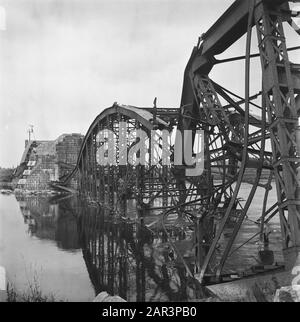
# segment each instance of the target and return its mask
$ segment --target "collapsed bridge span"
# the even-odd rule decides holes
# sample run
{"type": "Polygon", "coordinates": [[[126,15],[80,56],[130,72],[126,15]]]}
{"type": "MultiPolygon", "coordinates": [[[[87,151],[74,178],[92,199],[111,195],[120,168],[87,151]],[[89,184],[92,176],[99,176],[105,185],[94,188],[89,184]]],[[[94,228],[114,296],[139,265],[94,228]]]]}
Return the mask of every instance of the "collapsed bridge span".
{"type": "MultiPolygon", "coordinates": [[[[236,0],[208,32],[201,36],[198,44],[194,48],[185,70],[180,109],[147,108],[139,108],[115,104],[101,113],[91,125],[84,139],[73,175],[78,174],[80,191],[110,210],[112,215],[128,216],[128,200],[135,203],[137,218],[141,219],[149,215],[156,215],[169,238],[169,242],[176,256],[184,263],[188,273],[203,283],[211,281],[222,281],[226,265],[229,261],[240,230],[254,202],[254,197],[259,187],[265,189],[258,222],[258,234],[262,247],[259,253],[263,272],[278,268],[268,247],[266,225],[277,215],[280,221],[286,268],[291,269],[299,259],[300,236],[299,191],[299,119],[300,65],[290,62],[284,29],[291,27],[292,12],[287,1],[247,0],[236,0]],[[210,77],[211,72],[220,62],[214,57],[224,52],[244,35],[246,42],[245,56],[237,58],[245,61],[245,95],[239,95],[223,87],[210,77]],[[164,163],[164,144],[159,140],[155,151],[156,165],[151,164],[153,139],[150,135],[145,138],[143,151],[137,147],[141,141],[139,134],[141,130],[145,133],[156,131],[161,138],[163,131],[178,133],[169,140],[170,163],[164,163]],[[258,45],[256,57],[260,57],[261,80],[261,92],[252,96],[250,83],[253,29],[256,33],[258,45]],[[176,164],[175,148],[181,146],[183,152],[187,145],[194,147],[193,156],[197,156],[200,147],[203,153],[203,170],[193,175],[189,174],[194,168],[183,158],[180,166],[176,164]],[[187,262],[172,239],[170,228],[172,222],[183,229],[185,238],[193,241],[193,264],[187,262]],[[268,199],[273,180],[276,186],[277,200],[271,204],[268,199]],[[124,162],[124,153],[135,160],[144,157],[144,165],[124,162]],[[242,182],[247,182],[249,186],[246,198],[241,193],[242,182]],[[109,147],[110,135],[116,144],[116,150],[109,147]],[[104,164],[101,160],[101,155],[109,161],[104,164]],[[251,168],[253,178],[246,177],[251,168]],[[186,135],[184,131],[191,131],[192,135],[186,135]],[[251,111],[250,107],[255,108],[255,116],[251,111]],[[201,137],[197,137],[197,133],[204,133],[201,137]],[[121,129],[120,123],[127,124],[121,129]]],[[[70,176],[60,183],[67,185],[70,176]]]]}

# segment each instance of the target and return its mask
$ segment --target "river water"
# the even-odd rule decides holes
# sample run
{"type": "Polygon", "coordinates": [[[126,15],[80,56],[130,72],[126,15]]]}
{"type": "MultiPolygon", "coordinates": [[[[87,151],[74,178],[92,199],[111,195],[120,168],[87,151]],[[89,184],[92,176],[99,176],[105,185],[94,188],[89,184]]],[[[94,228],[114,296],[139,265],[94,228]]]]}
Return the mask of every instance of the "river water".
{"type": "MultiPolygon", "coordinates": [[[[183,265],[173,260],[164,234],[160,233],[153,235],[153,231],[142,225],[137,225],[130,221],[125,222],[112,219],[104,210],[82,203],[75,197],[66,197],[58,199],[57,197],[29,196],[0,195],[0,266],[5,267],[8,280],[18,292],[25,292],[31,284],[37,283],[44,295],[54,295],[56,300],[71,301],[92,301],[99,292],[104,291],[121,296],[129,301],[180,301],[193,300],[201,296],[201,290],[187,275],[183,265]]],[[[258,226],[252,222],[260,217],[263,194],[263,190],[259,188],[255,197],[255,201],[248,214],[248,218],[243,225],[236,243],[235,248],[260,230],[258,226]]],[[[234,253],[230,261],[230,265],[246,268],[256,263],[258,238],[254,238],[250,244],[234,253]]],[[[275,261],[282,261],[280,227],[278,218],[273,219],[270,225],[270,246],[275,252],[275,261]]],[[[276,199],[274,188],[270,194],[269,204],[272,205],[276,199]]],[[[249,189],[243,184],[245,195],[249,189]]]]}

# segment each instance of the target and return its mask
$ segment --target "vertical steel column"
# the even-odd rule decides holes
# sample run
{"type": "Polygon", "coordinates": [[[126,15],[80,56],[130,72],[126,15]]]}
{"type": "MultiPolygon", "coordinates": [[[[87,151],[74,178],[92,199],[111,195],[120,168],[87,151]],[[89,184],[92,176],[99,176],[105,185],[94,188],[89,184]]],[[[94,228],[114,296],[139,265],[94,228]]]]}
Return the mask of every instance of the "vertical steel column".
{"type": "Polygon", "coordinates": [[[90,197],[90,190],[91,192],[90,185],[90,168],[91,170],[90,161],[90,157],[89,148],[90,144],[89,143],[89,139],[87,139],[87,141],[85,149],[85,161],[86,179],[85,194],[90,197]]]}
{"type": "MultiPolygon", "coordinates": [[[[108,206],[111,210],[111,214],[113,215],[114,203],[114,185],[113,187],[114,181],[114,177],[113,172],[114,172],[113,168],[114,166],[110,163],[105,166],[107,168],[106,171],[106,177],[107,179],[105,183],[106,189],[106,194],[108,198],[108,206]]],[[[112,125],[112,121],[110,116],[107,116],[106,119],[106,128],[109,132],[110,131],[112,130],[111,125],[112,125]]],[[[109,139],[109,135],[108,133],[108,138],[106,139],[109,139]]]]}
{"type": "Polygon", "coordinates": [[[123,158],[125,150],[127,154],[127,144],[128,128],[128,124],[126,119],[123,115],[119,114],[118,116],[119,124],[121,123],[119,122],[126,122],[126,128],[121,130],[119,126],[119,149],[118,153],[119,153],[117,160],[118,160],[118,165],[119,179],[120,186],[118,187],[120,195],[119,194],[120,204],[120,212],[122,216],[126,216],[127,202],[127,191],[126,174],[128,170],[129,172],[128,164],[127,160],[119,159],[123,158]],[[125,160],[127,164],[123,164],[121,166],[120,162],[124,163],[125,160]]]}
{"type": "Polygon", "coordinates": [[[97,186],[96,167],[96,135],[93,130],[93,132],[91,135],[91,152],[90,150],[91,156],[91,161],[92,169],[91,167],[92,175],[91,173],[92,183],[92,197],[95,201],[97,198],[97,186]]]}
{"type": "Polygon", "coordinates": [[[79,193],[81,194],[83,192],[84,188],[84,165],[83,158],[81,158],[79,164],[78,178],[79,182],[79,193]]]}
{"type": "Polygon", "coordinates": [[[88,141],[88,158],[89,164],[88,169],[89,177],[88,175],[89,183],[89,195],[91,199],[93,196],[93,164],[92,147],[93,143],[92,140],[92,136],[91,136],[88,141]]]}
{"type": "MultiPolygon", "coordinates": [[[[100,194],[99,200],[100,198],[100,203],[104,204],[105,202],[105,168],[103,164],[99,164],[99,196],[100,194]]],[[[103,131],[103,123],[102,123],[98,125],[99,132],[102,131],[103,131]]],[[[99,148],[100,146],[100,140],[99,142],[99,148]]],[[[99,162],[100,160],[100,155],[99,157],[99,162]]]]}
{"type": "Polygon", "coordinates": [[[168,170],[168,166],[166,165],[162,165],[161,172],[162,170],[161,175],[163,179],[162,182],[162,205],[163,207],[167,207],[168,205],[168,170]]]}
{"type": "MultiPolygon", "coordinates": [[[[136,193],[137,213],[137,218],[139,218],[143,216],[143,210],[144,212],[143,205],[143,191],[142,193],[143,187],[143,177],[144,173],[143,169],[143,165],[139,164],[136,164],[135,168],[136,172],[136,193]]],[[[138,121],[135,121],[135,126],[136,130],[139,130],[140,129],[140,125],[138,121]]],[[[137,154],[137,158],[141,157],[140,156],[140,152],[138,150],[137,154]]]]}
{"type": "Polygon", "coordinates": [[[83,192],[85,196],[88,196],[88,155],[87,146],[88,146],[87,143],[84,149],[83,161],[84,163],[84,190],[83,192]]]}
{"type": "Polygon", "coordinates": [[[115,230],[115,226],[113,222],[110,222],[108,228],[109,228],[107,232],[107,256],[108,270],[107,272],[108,276],[107,280],[108,288],[111,294],[114,294],[114,287],[115,269],[114,256],[115,230]]]}
{"type": "Polygon", "coordinates": [[[97,137],[100,130],[99,127],[99,122],[98,122],[96,127],[95,138],[95,161],[96,173],[95,177],[96,183],[96,200],[101,202],[100,197],[100,179],[101,181],[100,172],[100,167],[98,163],[98,144],[97,137]]]}
{"type": "MultiPolygon", "coordinates": [[[[255,20],[258,37],[263,79],[263,90],[269,118],[274,164],[274,172],[276,181],[277,193],[283,240],[283,248],[297,256],[300,245],[300,217],[299,210],[300,202],[297,195],[299,188],[299,180],[296,173],[299,172],[299,155],[297,154],[296,133],[296,127],[298,122],[298,118],[296,108],[294,86],[292,76],[291,65],[289,61],[283,27],[282,20],[277,7],[269,3],[262,1],[257,7],[255,11],[255,20]]],[[[289,267],[293,263],[287,263],[289,267]]]]}

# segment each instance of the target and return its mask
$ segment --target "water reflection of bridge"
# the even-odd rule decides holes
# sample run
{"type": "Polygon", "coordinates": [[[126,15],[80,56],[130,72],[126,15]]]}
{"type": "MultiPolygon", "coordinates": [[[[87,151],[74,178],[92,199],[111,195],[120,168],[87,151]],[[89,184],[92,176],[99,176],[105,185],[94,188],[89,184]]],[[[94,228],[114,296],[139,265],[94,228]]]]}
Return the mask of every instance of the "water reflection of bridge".
{"type": "MultiPolygon", "coordinates": [[[[129,301],[179,301],[200,298],[202,294],[198,281],[192,275],[197,269],[197,251],[198,247],[197,238],[192,228],[187,226],[182,227],[181,221],[177,219],[165,221],[157,220],[157,216],[148,216],[137,221],[128,209],[127,219],[111,215],[110,208],[94,207],[75,197],[53,198],[48,198],[41,196],[18,196],[17,198],[29,233],[36,238],[55,241],[58,248],[69,251],[82,250],[83,258],[96,295],[103,290],[111,294],[117,294],[129,301]],[[152,224],[156,218],[156,225],[152,224]]],[[[236,266],[247,268],[255,256],[257,251],[256,240],[247,246],[247,253],[239,250],[240,245],[236,244],[237,250],[231,258],[230,264],[226,269],[229,275],[236,266]]],[[[245,240],[259,231],[259,227],[251,220],[247,220],[244,227],[241,231],[241,239],[245,240]]],[[[272,246],[278,258],[279,252],[278,242],[272,239],[272,246]]],[[[273,223],[270,229],[278,228],[279,223],[273,223]]],[[[280,237],[279,231],[275,236],[280,237]]]]}
{"type": "MultiPolygon", "coordinates": [[[[186,247],[186,241],[182,240],[187,236],[182,234],[182,229],[174,230],[174,227],[166,231],[160,227],[151,227],[153,231],[149,229],[142,223],[138,224],[128,219],[118,219],[109,215],[109,210],[97,207],[92,207],[86,203],[73,197],[55,199],[42,196],[16,196],[29,234],[39,239],[55,241],[58,248],[69,251],[82,249],[83,258],[96,295],[103,290],[111,294],[117,294],[129,301],[174,301],[189,300],[201,297],[202,293],[198,281],[188,276],[186,269],[174,253],[169,243],[169,239],[165,232],[172,234],[172,240],[179,245],[183,242],[186,247]]],[[[194,258],[188,263],[193,271],[194,258]]]]}
{"type": "Polygon", "coordinates": [[[173,261],[172,252],[166,243],[167,237],[164,232],[159,232],[155,235],[143,225],[109,218],[103,209],[95,208],[83,208],[78,221],[81,245],[85,262],[96,294],[104,290],[111,294],[117,294],[129,301],[179,301],[193,299],[201,297],[201,290],[197,281],[187,276],[185,268],[182,264],[173,261]]]}
{"type": "Polygon", "coordinates": [[[70,198],[58,200],[51,198],[40,196],[34,196],[16,196],[17,200],[19,203],[22,214],[24,218],[24,222],[28,227],[28,231],[31,235],[41,239],[54,240],[59,248],[70,251],[75,250],[80,248],[79,243],[77,228],[76,218],[74,210],[74,199],[70,198]]]}

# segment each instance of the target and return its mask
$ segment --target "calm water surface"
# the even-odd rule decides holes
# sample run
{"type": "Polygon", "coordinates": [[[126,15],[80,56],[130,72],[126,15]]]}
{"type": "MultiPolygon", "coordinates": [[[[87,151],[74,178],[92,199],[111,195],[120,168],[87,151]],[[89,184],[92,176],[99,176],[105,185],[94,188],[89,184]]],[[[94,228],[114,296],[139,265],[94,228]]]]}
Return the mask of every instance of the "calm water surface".
{"type": "Polygon", "coordinates": [[[14,195],[6,196],[0,195],[0,264],[6,268],[9,281],[13,284],[18,291],[27,290],[29,282],[31,285],[36,279],[40,285],[43,292],[46,295],[51,293],[57,298],[62,300],[77,301],[85,301],[92,300],[94,296],[93,288],[89,277],[79,244],[79,238],[77,230],[76,219],[71,213],[62,209],[57,203],[51,204],[47,199],[36,197],[32,197],[17,201],[14,195]]]}
{"type": "MultiPolygon", "coordinates": [[[[117,294],[130,301],[181,301],[192,300],[201,296],[201,291],[194,281],[187,277],[183,265],[173,260],[167,245],[167,237],[162,233],[155,233],[142,225],[137,225],[129,221],[127,222],[112,220],[105,211],[79,202],[75,197],[59,198],[61,199],[36,196],[17,197],[13,195],[0,195],[0,265],[5,267],[9,280],[19,292],[25,291],[36,279],[44,295],[53,294],[57,300],[78,301],[92,301],[96,294],[105,290],[112,294],[117,294]]],[[[263,194],[263,190],[259,188],[256,195],[255,200],[236,242],[236,247],[260,229],[252,222],[260,216],[263,194]]],[[[237,265],[244,269],[255,263],[258,247],[256,238],[248,245],[234,254],[227,268],[237,265]]],[[[274,231],[271,235],[271,247],[275,252],[276,261],[282,261],[279,220],[275,218],[270,225],[270,229],[274,231]]],[[[270,195],[269,205],[273,205],[276,199],[274,188],[270,195]]],[[[245,196],[247,195],[248,187],[244,185],[245,196]]]]}

